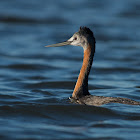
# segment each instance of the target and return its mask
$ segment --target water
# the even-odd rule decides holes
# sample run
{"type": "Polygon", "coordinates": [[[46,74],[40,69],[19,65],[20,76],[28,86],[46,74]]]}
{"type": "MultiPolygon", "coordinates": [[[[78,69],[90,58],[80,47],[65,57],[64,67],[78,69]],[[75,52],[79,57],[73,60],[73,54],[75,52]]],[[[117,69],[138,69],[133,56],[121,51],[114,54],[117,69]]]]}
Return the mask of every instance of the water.
{"type": "Polygon", "coordinates": [[[99,107],[70,104],[68,97],[71,96],[82,63],[83,52],[82,48],[71,46],[55,48],[46,48],[43,46],[67,40],[70,37],[78,30],[80,26],[88,26],[93,30],[96,40],[96,52],[89,80],[90,93],[95,95],[119,97],[124,97],[140,101],[140,31],[140,4],[139,0],[121,0],[113,1],[109,0],[103,1],[77,0],[66,1],[62,0],[58,1],[44,0],[26,0],[22,1],[14,0],[1,0],[0,3],[0,66],[0,140],[9,140],[22,139],[27,140],[32,139],[36,140],[57,139],[97,139],[116,140],[120,139],[127,140],[136,140],[140,139],[140,107],[120,104],[110,104],[99,107]]]}

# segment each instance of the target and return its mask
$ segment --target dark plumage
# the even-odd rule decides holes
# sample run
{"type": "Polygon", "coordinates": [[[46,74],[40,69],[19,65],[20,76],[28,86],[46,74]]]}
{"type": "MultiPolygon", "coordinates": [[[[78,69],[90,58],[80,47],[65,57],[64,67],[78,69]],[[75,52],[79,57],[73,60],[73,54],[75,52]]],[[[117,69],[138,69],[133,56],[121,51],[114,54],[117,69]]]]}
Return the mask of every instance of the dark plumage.
{"type": "Polygon", "coordinates": [[[80,27],[79,32],[79,34],[83,35],[88,34],[86,35],[94,36],[93,33],[89,28],[85,27],[80,27]]]}

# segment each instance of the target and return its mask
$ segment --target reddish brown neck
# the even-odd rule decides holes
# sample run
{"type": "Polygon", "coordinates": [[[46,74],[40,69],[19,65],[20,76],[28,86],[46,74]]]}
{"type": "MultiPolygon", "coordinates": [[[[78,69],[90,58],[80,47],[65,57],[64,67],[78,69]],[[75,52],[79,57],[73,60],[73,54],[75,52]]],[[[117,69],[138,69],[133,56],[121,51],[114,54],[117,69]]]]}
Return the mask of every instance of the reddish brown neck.
{"type": "Polygon", "coordinates": [[[72,95],[73,98],[77,99],[83,96],[89,95],[88,88],[88,75],[89,75],[93,60],[93,58],[95,50],[95,46],[93,46],[89,44],[87,48],[87,49],[84,50],[84,55],[82,68],[81,68],[79,76],[72,95]]]}

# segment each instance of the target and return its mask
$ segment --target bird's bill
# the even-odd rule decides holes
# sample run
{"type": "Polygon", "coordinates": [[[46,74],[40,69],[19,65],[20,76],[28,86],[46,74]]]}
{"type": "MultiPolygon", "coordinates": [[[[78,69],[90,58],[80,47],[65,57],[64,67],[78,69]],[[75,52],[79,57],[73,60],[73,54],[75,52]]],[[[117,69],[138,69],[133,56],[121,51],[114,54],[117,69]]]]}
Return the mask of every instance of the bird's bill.
{"type": "Polygon", "coordinates": [[[57,47],[61,46],[70,45],[71,41],[65,41],[65,42],[54,44],[46,46],[44,47],[57,47]]]}

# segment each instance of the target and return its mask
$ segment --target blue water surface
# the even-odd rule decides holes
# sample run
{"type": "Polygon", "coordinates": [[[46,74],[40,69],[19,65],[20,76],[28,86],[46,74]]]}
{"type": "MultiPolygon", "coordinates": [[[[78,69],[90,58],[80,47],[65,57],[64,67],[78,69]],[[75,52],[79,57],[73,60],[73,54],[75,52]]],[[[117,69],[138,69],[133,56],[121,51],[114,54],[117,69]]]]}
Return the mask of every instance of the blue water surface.
{"type": "Polygon", "coordinates": [[[16,0],[1,0],[0,3],[0,88],[0,140],[13,140],[17,139],[21,140],[72,139],[118,140],[136,140],[140,139],[140,106],[133,106],[121,104],[108,104],[100,107],[80,105],[76,105],[69,102],[68,97],[72,94],[82,63],[83,55],[83,51],[81,47],[69,46],[54,48],[45,48],[44,46],[64,41],[71,37],[73,33],[78,31],[80,26],[87,26],[93,31],[96,39],[96,52],[92,68],[89,79],[89,85],[90,93],[94,95],[104,96],[121,97],[129,98],[140,102],[140,12],[140,0],[119,0],[115,1],[109,0],[104,0],[100,1],[94,0],[72,0],[68,1],[64,0],[26,0],[22,1],[16,0]]]}

